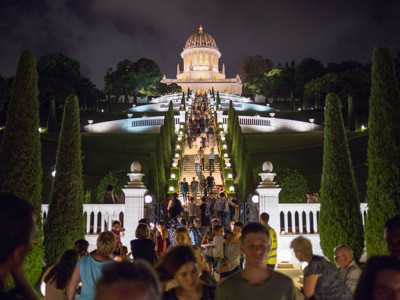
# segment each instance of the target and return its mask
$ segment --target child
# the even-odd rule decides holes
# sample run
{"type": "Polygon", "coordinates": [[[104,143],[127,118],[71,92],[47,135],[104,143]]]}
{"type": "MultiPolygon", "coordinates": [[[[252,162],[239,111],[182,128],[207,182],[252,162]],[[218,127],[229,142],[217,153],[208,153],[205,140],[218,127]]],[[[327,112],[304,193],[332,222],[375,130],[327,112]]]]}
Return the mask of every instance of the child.
{"type": "Polygon", "coordinates": [[[224,248],[225,240],[223,236],[224,233],[222,225],[216,225],[213,229],[214,233],[214,237],[213,242],[214,246],[213,251],[213,255],[215,262],[213,266],[214,270],[219,274],[224,272],[230,265],[230,263],[228,259],[224,254],[224,248]]]}
{"type": "Polygon", "coordinates": [[[190,197],[190,200],[188,206],[189,215],[189,219],[193,220],[194,219],[196,218],[197,214],[197,207],[195,203],[194,202],[194,197],[192,197],[194,196],[190,197]]]}

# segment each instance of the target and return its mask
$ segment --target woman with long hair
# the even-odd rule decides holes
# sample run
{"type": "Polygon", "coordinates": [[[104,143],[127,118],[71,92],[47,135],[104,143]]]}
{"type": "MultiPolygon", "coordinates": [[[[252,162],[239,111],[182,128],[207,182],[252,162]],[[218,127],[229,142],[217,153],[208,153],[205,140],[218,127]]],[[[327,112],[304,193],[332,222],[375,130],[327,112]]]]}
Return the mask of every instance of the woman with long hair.
{"type": "Polygon", "coordinates": [[[66,250],[62,255],[59,262],[53,266],[47,275],[44,279],[44,281],[46,284],[46,290],[44,299],[55,300],[67,300],[67,287],[70,280],[73,272],[78,260],[78,253],[74,250],[66,250]]]}
{"type": "Polygon", "coordinates": [[[200,280],[200,270],[194,253],[191,246],[176,246],[171,250],[164,254],[156,268],[162,282],[166,282],[175,279],[178,284],[177,287],[165,292],[163,299],[168,300],[210,300],[214,299],[215,287],[203,284],[200,280]]]}

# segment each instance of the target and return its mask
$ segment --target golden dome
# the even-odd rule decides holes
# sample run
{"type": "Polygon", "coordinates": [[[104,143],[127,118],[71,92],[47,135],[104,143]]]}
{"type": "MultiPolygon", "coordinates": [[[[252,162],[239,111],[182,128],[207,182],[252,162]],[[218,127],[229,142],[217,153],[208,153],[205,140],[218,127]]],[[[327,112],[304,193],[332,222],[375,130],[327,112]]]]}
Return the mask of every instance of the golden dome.
{"type": "Polygon", "coordinates": [[[214,39],[211,35],[208,34],[203,32],[203,29],[200,25],[199,32],[191,35],[186,42],[185,47],[185,49],[189,48],[200,47],[205,47],[218,49],[217,45],[214,39]]]}

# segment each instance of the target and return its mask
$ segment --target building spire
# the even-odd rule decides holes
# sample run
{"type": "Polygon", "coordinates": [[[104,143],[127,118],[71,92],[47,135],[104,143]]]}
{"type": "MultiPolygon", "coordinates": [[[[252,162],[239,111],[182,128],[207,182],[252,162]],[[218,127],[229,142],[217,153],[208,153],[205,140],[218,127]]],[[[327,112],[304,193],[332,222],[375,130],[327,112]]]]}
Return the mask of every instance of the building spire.
{"type": "Polygon", "coordinates": [[[203,32],[203,28],[200,24],[199,31],[199,33],[202,34],[203,32]]]}

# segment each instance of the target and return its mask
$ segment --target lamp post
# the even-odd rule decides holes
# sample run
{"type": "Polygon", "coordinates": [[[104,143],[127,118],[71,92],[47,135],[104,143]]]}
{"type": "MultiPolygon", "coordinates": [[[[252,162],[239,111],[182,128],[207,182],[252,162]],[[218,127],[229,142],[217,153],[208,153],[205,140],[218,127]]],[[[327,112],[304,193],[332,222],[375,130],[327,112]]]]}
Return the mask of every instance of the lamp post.
{"type": "Polygon", "coordinates": [[[94,121],[92,120],[88,120],[89,126],[89,132],[91,132],[91,125],[92,125],[94,121]]]}

